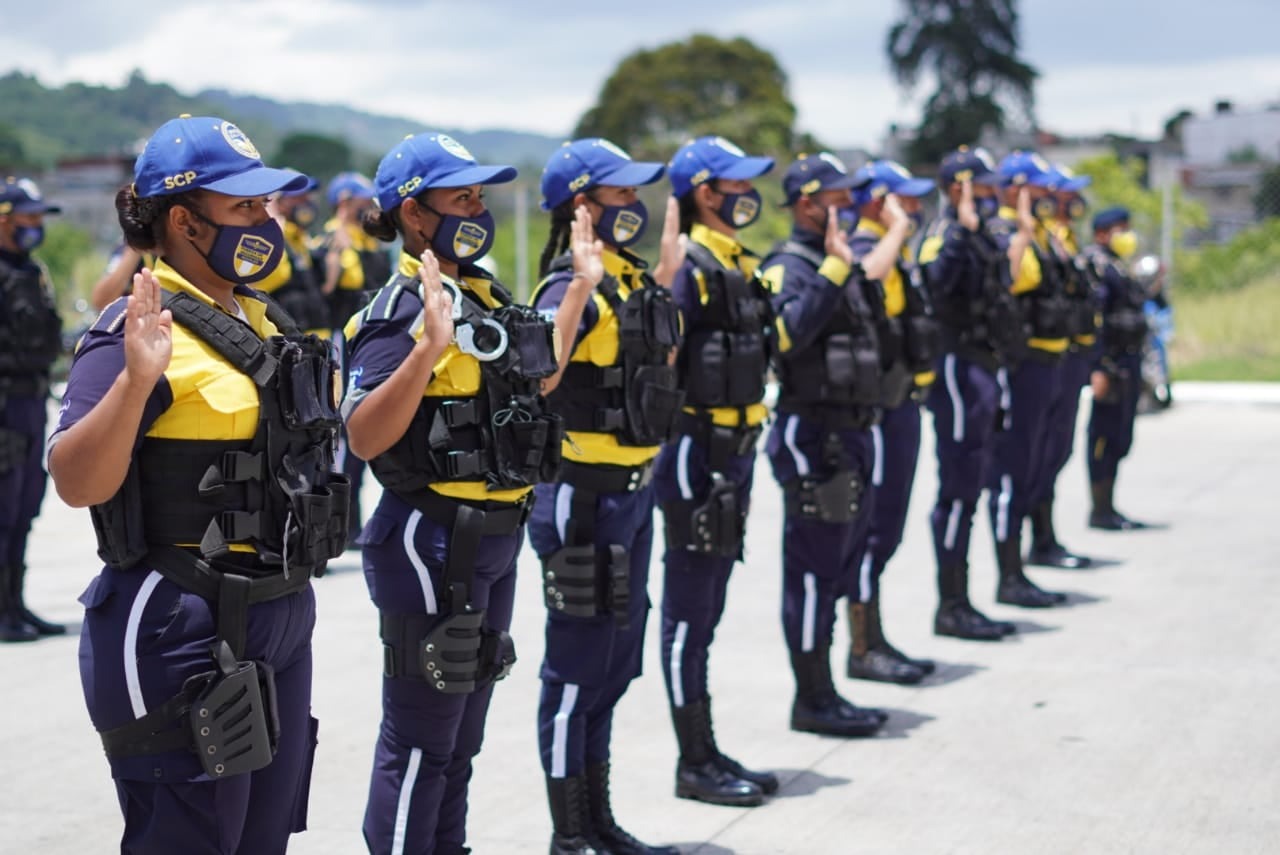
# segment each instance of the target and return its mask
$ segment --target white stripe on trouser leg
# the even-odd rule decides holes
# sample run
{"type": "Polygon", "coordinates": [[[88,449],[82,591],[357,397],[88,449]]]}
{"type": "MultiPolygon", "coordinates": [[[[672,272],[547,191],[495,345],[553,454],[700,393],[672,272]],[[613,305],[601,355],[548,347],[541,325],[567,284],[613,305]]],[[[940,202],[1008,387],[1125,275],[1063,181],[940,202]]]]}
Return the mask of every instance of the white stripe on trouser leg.
{"type": "Polygon", "coordinates": [[[802,652],[809,652],[814,649],[815,641],[814,637],[815,633],[817,601],[816,578],[813,573],[805,573],[803,579],[804,590],[805,594],[802,615],[802,629],[801,648],[802,652]]]}
{"type": "Polygon", "coordinates": [[[574,486],[567,484],[560,484],[557,490],[555,498],[554,519],[557,532],[562,545],[566,545],[566,531],[571,509],[571,503],[574,492],[574,486]]]}
{"type": "Polygon", "coordinates": [[[136,595],[127,618],[123,647],[123,660],[126,685],[133,713],[136,718],[142,718],[147,712],[141,689],[138,670],[137,639],[140,621],[149,599],[157,585],[163,577],[159,572],[153,570],[145,578],[136,595]]]}
{"type": "Polygon", "coordinates": [[[403,855],[405,850],[407,825],[412,794],[420,768],[422,753],[421,748],[413,748],[410,752],[409,758],[398,798],[392,841],[391,855],[403,855]]]}
{"type": "Polygon", "coordinates": [[[1012,392],[1009,383],[1007,368],[1002,367],[997,370],[996,378],[1000,389],[1000,406],[1004,414],[1002,428],[1007,431],[1013,428],[1012,403],[1012,392]]]}
{"type": "Polygon", "coordinates": [[[808,459],[798,448],[795,441],[799,420],[797,416],[791,414],[784,429],[784,443],[792,455],[798,475],[802,477],[809,475],[811,470],[808,459]]]}
{"type": "Polygon", "coordinates": [[[998,510],[997,519],[997,541],[1004,542],[1009,538],[1009,507],[1011,502],[1013,486],[1011,475],[1002,475],[1001,480],[1001,490],[997,503],[998,510]]]}
{"type": "Polygon", "coordinates": [[[965,432],[965,409],[956,374],[956,358],[954,354],[947,354],[944,360],[944,378],[951,404],[953,421],[952,438],[954,442],[959,443],[964,440],[965,432]]]}
{"type": "Polygon", "coordinates": [[[954,550],[958,533],[958,529],[963,508],[963,502],[959,499],[954,499],[951,508],[948,518],[945,532],[943,545],[946,550],[954,550]]]}
{"type": "Polygon", "coordinates": [[[678,484],[682,499],[687,501],[695,498],[689,479],[688,459],[692,441],[691,436],[685,435],[680,440],[677,451],[677,467],[676,472],[678,484]]]}
{"type": "Polygon", "coordinates": [[[669,664],[671,687],[674,706],[682,708],[685,704],[685,699],[682,682],[682,657],[688,630],[688,622],[682,620],[677,624],[671,650],[669,664]]]}
{"type": "Polygon", "coordinates": [[[868,602],[872,599],[871,582],[871,573],[873,565],[873,560],[871,552],[869,548],[864,554],[860,567],[859,574],[859,600],[864,603],[868,602]]]}
{"type": "Polygon", "coordinates": [[[564,778],[566,774],[566,758],[568,734],[568,723],[574,709],[579,692],[579,686],[575,684],[564,684],[560,706],[553,720],[553,734],[551,750],[551,778],[564,778]]]}
{"type": "Polygon", "coordinates": [[[421,511],[413,510],[407,520],[403,536],[403,547],[410,562],[418,575],[427,614],[437,614],[438,608],[428,568],[417,551],[414,542],[416,530],[423,518],[421,511]]]}
{"type": "Polygon", "coordinates": [[[871,430],[873,445],[873,466],[871,480],[872,485],[877,487],[883,485],[884,441],[881,425],[874,425],[871,430]]]}

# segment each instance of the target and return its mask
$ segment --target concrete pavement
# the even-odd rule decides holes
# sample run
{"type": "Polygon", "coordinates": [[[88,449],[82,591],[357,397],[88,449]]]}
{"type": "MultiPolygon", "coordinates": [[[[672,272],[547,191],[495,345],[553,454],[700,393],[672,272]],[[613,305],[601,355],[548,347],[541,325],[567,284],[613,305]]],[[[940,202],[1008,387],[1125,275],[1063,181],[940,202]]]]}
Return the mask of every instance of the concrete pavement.
{"type": "MultiPolygon", "coordinates": [[[[1040,584],[1072,593],[1070,607],[1033,613],[993,605],[995,579],[986,511],[977,520],[972,591],[978,607],[1021,625],[1017,638],[989,645],[935,638],[930,632],[935,595],[926,515],[936,485],[929,424],[906,540],[884,579],[887,633],[906,652],[938,658],[940,673],[916,688],[837,680],[848,697],[892,711],[881,737],[849,742],[793,733],[785,727],[792,691],[779,622],[781,497],[762,459],[749,532],[749,561],[737,570],[710,666],[720,746],[749,765],[777,769],[783,789],[767,806],[742,811],[677,800],[671,796],[675,752],[657,658],[656,614],[651,618],[644,675],[621,703],[614,731],[615,808],[624,825],[644,839],[674,843],[701,855],[792,853],[982,853],[1225,853],[1245,855],[1280,852],[1280,737],[1276,723],[1280,684],[1280,528],[1276,485],[1280,480],[1280,406],[1184,403],[1140,420],[1135,456],[1123,466],[1117,500],[1124,512],[1168,525],[1164,530],[1116,534],[1087,531],[1084,466],[1077,453],[1059,484],[1058,529],[1070,547],[1108,560],[1092,571],[1033,570],[1040,584]]],[[[0,721],[0,852],[63,855],[117,851],[121,824],[100,745],[84,710],[76,665],[79,593],[97,570],[87,512],[68,510],[50,493],[31,544],[29,602],[44,616],[72,624],[70,637],[0,647],[6,690],[0,721]]],[[[356,553],[348,553],[316,587],[319,599],[314,710],[321,722],[307,833],[294,837],[291,854],[330,855],[364,852],[359,830],[379,712],[380,647],[356,553]]],[[[549,828],[534,726],[543,615],[535,560],[522,560],[514,634],[521,659],[513,675],[498,687],[472,789],[469,842],[478,854],[545,853],[549,828]]],[[[654,603],[661,598],[660,562],[655,560],[654,603]]],[[[842,618],[834,662],[846,651],[842,618]]]]}

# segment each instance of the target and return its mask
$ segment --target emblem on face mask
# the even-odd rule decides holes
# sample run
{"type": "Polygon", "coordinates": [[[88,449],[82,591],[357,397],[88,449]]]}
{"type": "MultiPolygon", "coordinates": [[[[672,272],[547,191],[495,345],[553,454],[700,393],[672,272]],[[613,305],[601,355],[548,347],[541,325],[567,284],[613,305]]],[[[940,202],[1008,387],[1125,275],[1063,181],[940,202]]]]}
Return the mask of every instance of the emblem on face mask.
{"type": "Polygon", "coordinates": [[[220,126],[221,133],[225,141],[238,153],[247,158],[256,160],[261,159],[260,153],[246,135],[234,124],[224,121],[220,126]]]}
{"type": "Polygon", "coordinates": [[[257,235],[248,234],[241,237],[234,254],[236,272],[242,277],[252,277],[263,269],[273,255],[275,248],[274,244],[257,235]]]}
{"type": "Polygon", "coordinates": [[[453,241],[454,252],[459,259],[466,259],[475,254],[487,245],[488,231],[474,222],[466,222],[461,225],[455,233],[453,241]]]}
{"type": "Polygon", "coordinates": [[[740,227],[753,223],[761,209],[758,200],[745,194],[738,197],[733,209],[732,218],[734,226],[740,227]]]}
{"type": "Polygon", "coordinates": [[[618,214],[613,225],[613,235],[616,242],[620,245],[624,244],[635,236],[644,223],[643,219],[633,211],[623,210],[618,214]]]}

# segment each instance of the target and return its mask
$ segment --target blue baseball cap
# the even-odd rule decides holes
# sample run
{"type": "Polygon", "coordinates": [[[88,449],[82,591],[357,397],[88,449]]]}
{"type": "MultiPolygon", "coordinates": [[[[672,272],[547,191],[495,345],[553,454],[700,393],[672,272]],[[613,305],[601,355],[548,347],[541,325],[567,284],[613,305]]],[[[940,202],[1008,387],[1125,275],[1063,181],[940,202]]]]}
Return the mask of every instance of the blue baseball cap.
{"type": "Polygon", "coordinates": [[[945,185],[968,180],[975,184],[998,185],[1001,180],[991,156],[984,148],[978,147],[961,146],[944,157],[939,167],[938,184],[945,185]]]}
{"type": "Polygon", "coordinates": [[[1109,228],[1122,223],[1130,222],[1130,212],[1126,207],[1116,206],[1101,210],[1094,215],[1092,222],[1093,231],[1097,231],[1109,228]]]}
{"type": "Polygon", "coordinates": [[[331,179],[326,189],[326,198],[330,206],[334,206],[348,199],[373,199],[375,194],[373,182],[366,176],[357,172],[348,171],[339,173],[331,179]]]}
{"type": "Polygon", "coordinates": [[[515,179],[518,173],[514,167],[506,165],[479,165],[473,155],[460,143],[444,133],[425,132],[406,137],[383,157],[375,174],[374,185],[378,204],[386,212],[398,207],[405,199],[432,188],[450,188],[507,183],[515,179]]]}
{"type": "Polygon", "coordinates": [[[868,163],[854,173],[861,183],[854,195],[854,203],[860,207],[891,193],[900,196],[917,197],[925,195],[934,189],[935,183],[932,179],[914,177],[904,166],[892,160],[879,160],[868,163]]]}
{"type": "Polygon", "coordinates": [[[1046,160],[1035,152],[1015,151],[1004,158],[999,165],[998,171],[1002,186],[1017,186],[1026,185],[1049,188],[1055,186],[1056,174],[1053,168],[1046,160]]]}
{"type": "Polygon", "coordinates": [[[27,178],[19,179],[9,175],[0,186],[0,215],[12,214],[56,214],[61,213],[61,208],[47,203],[34,181],[27,178]]]}
{"type": "Polygon", "coordinates": [[[773,158],[761,156],[749,156],[733,143],[721,136],[704,136],[687,143],[676,152],[668,166],[667,173],[672,185],[674,197],[682,197],[706,181],[715,179],[738,180],[754,179],[769,172],[775,164],[773,158]]]}
{"type": "Polygon", "coordinates": [[[299,196],[312,192],[318,188],[319,182],[315,179],[309,176],[304,175],[297,170],[286,167],[282,170],[297,175],[302,175],[306,180],[306,184],[299,188],[281,191],[282,196],[292,197],[299,196]]]}
{"type": "Polygon", "coordinates": [[[654,183],[662,177],[666,167],[661,163],[633,161],[627,153],[610,141],[596,137],[567,142],[551,156],[541,176],[542,208],[549,211],[572,199],[575,194],[598,186],[621,187],[635,187],[654,183]]]}
{"type": "Polygon", "coordinates": [[[1073,170],[1061,164],[1053,164],[1054,180],[1053,189],[1057,192],[1078,193],[1092,184],[1092,177],[1085,175],[1076,175],[1073,170]]]}
{"type": "Polygon", "coordinates": [[[215,117],[194,117],[184,115],[167,122],[154,132],[135,164],[134,193],[141,198],[169,195],[200,189],[231,196],[250,197],[297,189],[306,183],[306,177],[297,173],[265,166],[257,149],[244,133],[231,122],[215,117]]]}
{"type": "Polygon", "coordinates": [[[812,195],[823,190],[844,189],[852,189],[864,183],[864,179],[849,171],[841,160],[829,152],[821,152],[816,155],[801,154],[787,169],[782,180],[782,185],[785,196],[784,206],[791,206],[803,195],[812,195]]]}

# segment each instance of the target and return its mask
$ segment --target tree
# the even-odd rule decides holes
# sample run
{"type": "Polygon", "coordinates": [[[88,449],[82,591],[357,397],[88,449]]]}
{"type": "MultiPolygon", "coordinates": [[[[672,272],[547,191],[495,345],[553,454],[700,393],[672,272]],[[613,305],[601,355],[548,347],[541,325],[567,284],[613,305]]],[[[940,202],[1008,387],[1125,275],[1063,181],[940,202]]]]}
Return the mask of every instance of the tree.
{"type": "Polygon", "coordinates": [[[285,137],[271,163],[296,169],[319,180],[324,180],[338,173],[352,168],[353,154],[351,147],[345,140],[318,134],[299,132],[285,137]]]}
{"type": "Polygon", "coordinates": [[[792,150],[796,109],[787,93],[787,76],[773,55],[744,38],[725,40],[698,33],[683,41],[666,44],[651,50],[640,50],[625,57],[605,82],[593,107],[582,116],[574,132],[574,137],[601,136],[610,139],[637,157],[667,158],[673,150],[691,138],[707,134],[720,134],[753,151],[782,155],[792,150]]]}
{"type": "Polygon", "coordinates": [[[886,48],[894,77],[907,92],[913,91],[923,75],[931,77],[937,87],[924,106],[922,120],[908,154],[913,163],[935,163],[959,144],[978,142],[984,131],[1000,131],[1012,124],[1028,131],[1034,126],[1034,84],[1040,72],[1018,57],[1018,16],[1015,0],[901,0],[903,16],[889,31],[886,48]],[[1017,111],[1022,115],[1010,117],[1011,111],[1017,111]]]}
{"type": "Polygon", "coordinates": [[[1194,117],[1194,113],[1190,110],[1185,108],[1180,110],[1165,121],[1163,128],[1163,139],[1168,142],[1181,143],[1182,128],[1187,120],[1194,117]]]}
{"type": "Polygon", "coordinates": [[[1280,166],[1273,166],[1262,174],[1258,189],[1253,198],[1256,213],[1259,220],[1274,217],[1280,217],[1280,166]]]}
{"type": "Polygon", "coordinates": [[[0,166],[15,170],[27,165],[26,153],[21,139],[15,129],[8,124],[0,123],[0,166]]]}

